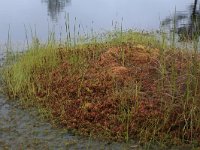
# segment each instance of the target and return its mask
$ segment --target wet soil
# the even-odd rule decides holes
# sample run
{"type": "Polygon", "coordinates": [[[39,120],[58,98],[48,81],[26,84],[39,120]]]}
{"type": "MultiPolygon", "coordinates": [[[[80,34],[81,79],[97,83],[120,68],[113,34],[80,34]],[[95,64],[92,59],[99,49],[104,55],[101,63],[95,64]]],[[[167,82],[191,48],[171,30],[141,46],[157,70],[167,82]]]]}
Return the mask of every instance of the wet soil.
{"type": "Polygon", "coordinates": [[[5,97],[0,96],[0,150],[9,149],[15,150],[28,149],[35,150],[35,149],[39,150],[50,149],[79,149],[111,149],[115,150],[119,149],[131,149],[135,146],[133,144],[113,143],[100,141],[92,140],[88,138],[81,137],[71,134],[64,129],[61,129],[54,127],[40,118],[36,110],[32,109],[24,109],[19,106],[16,102],[12,101],[7,101],[5,97]]]}

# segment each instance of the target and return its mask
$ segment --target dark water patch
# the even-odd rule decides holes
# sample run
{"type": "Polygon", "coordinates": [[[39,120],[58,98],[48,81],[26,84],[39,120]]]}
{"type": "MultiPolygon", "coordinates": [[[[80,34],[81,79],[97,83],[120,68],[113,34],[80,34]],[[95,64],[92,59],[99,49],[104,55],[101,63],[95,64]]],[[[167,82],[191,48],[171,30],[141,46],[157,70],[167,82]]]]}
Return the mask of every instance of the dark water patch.
{"type": "Polygon", "coordinates": [[[58,21],[58,17],[60,13],[64,11],[65,7],[67,7],[69,4],[70,6],[71,0],[42,0],[42,3],[45,3],[47,5],[48,13],[48,14],[53,21],[58,21]]]}
{"type": "Polygon", "coordinates": [[[187,41],[196,40],[198,41],[200,33],[200,4],[199,0],[194,0],[187,6],[187,10],[186,11],[176,10],[175,11],[172,16],[169,16],[161,22],[163,26],[168,26],[171,30],[173,32],[177,33],[179,37],[179,41],[187,41]]]}

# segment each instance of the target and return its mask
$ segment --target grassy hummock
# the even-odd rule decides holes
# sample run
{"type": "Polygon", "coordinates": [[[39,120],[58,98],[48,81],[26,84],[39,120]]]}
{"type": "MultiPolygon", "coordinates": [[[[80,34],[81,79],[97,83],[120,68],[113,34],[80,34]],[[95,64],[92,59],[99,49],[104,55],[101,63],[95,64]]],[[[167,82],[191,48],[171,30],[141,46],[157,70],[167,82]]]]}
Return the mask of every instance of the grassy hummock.
{"type": "Polygon", "coordinates": [[[19,99],[22,105],[38,107],[38,110],[46,117],[63,126],[80,134],[120,141],[125,140],[135,139],[143,143],[148,142],[152,142],[166,144],[196,144],[200,143],[200,60],[199,53],[195,50],[188,51],[168,46],[163,42],[157,41],[155,37],[147,33],[141,33],[130,31],[123,33],[117,33],[103,41],[93,40],[90,42],[73,45],[67,44],[63,46],[49,43],[45,45],[40,44],[34,45],[24,53],[18,54],[10,54],[2,72],[4,84],[4,91],[10,98],[19,99]]]}

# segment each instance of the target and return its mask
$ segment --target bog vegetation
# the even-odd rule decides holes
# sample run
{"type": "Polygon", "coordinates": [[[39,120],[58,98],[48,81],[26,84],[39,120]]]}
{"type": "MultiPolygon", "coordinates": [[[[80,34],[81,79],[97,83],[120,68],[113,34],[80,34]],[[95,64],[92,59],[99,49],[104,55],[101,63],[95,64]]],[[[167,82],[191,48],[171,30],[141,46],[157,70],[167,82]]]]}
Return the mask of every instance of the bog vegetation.
{"type": "Polygon", "coordinates": [[[133,138],[143,143],[150,142],[166,144],[196,144],[200,143],[200,56],[195,43],[191,50],[180,49],[166,44],[167,42],[164,36],[159,42],[152,34],[130,31],[125,32],[116,32],[108,34],[103,40],[93,39],[88,42],[81,42],[72,44],[68,42],[62,45],[57,44],[55,41],[51,40],[46,44],[39,44],[39,41],[33,43],[25,53],[9,53],[2,72],[4,87],[4,92],[12,99],[17,99],[24,106],[33,106],[38,108],[42,115],[50,120],[54,123],[61,125],[80,134],[120,141],[128,141],[133,138]]]}

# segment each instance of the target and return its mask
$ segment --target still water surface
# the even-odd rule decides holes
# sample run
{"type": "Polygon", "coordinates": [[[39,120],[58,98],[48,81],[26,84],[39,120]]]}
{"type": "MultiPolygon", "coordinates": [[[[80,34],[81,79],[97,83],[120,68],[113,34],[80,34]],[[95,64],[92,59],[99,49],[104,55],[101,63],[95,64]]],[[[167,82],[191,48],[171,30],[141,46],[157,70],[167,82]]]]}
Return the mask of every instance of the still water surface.
{"type": "MultiPolygon", "coordinates": [[[[127,29],[132,28],[150,30],[155,30],[159,29],[161,24],[167,26],[171,26],[172,19],[171,18],[174,14],[175,8],[177,12],[177,16],[176,25],[182,30],[191,28],[191,16],[200,16],[199,9],[198,7],[194,7],[195,1],[193,0],[86,0],[84,1],[76,0],[2,0],[0,8],[0,65],[3,57],[1,49],[1,44],[6,43],[9,28],[10,27],[12,41],[16,42],[25,43],[26,33],[30,35],[30,30],[36,29],[38,38],[46,40],[48,36],[48,30],[54,27],[56,32],[62,32],[63,36],[65,36],[65,15],[69,13],[72,25],[74,21],[75,16],[77,23],[81,25],[81,29],[89,32],[92,28],[98,32],[113,29],[112,21],[116,21],[123,24],[123,28],[127,29]]],[[[6,101],[5,97],[0,96],[0,150],[3,149],[88,149],[132,149],[135,147],[134,142],[129,144],[109,143],[110,142],[97,141],[72,135],[61,129],[57,129],[40,119],[34,110],[24,110],[18,106],[15,102],[10,102],[6,101]]]]}
{"type": "Polygon", "coordinates": [[[30,29],[34,30],[36,27],[37,36],[42,39],[47,39],[48,35],[48,30],[54,27],[56,32],[58,33],[62,32],[62,36],[65,36],[65,22],[66,20],[65,15],[69,13],[70,17],[70,21],[73,26],[75,18],[76,16],[77,20],[75,24],[81,25],[81,32],[88,32],[93,28],[96,32],[107,30],[111,30],[113,27],[112,21],[113,22],[123,23],[123,28],[127,29],[132,28],[150,30],[156,30],[160,28],[160,23],[164,20],[170,16],[173,16],[175,9],[179,12],[188,12],[190,6],[194,4],[194,0],[83,0],[85,1],[77,0],[5,0],[1,2],[0,9],[0,42],[6,42],[7,38],[9,27],[10,26],[12,41],[17,42],[24,42],[26,38],[25,32],[30,36],[30,29]]]}

